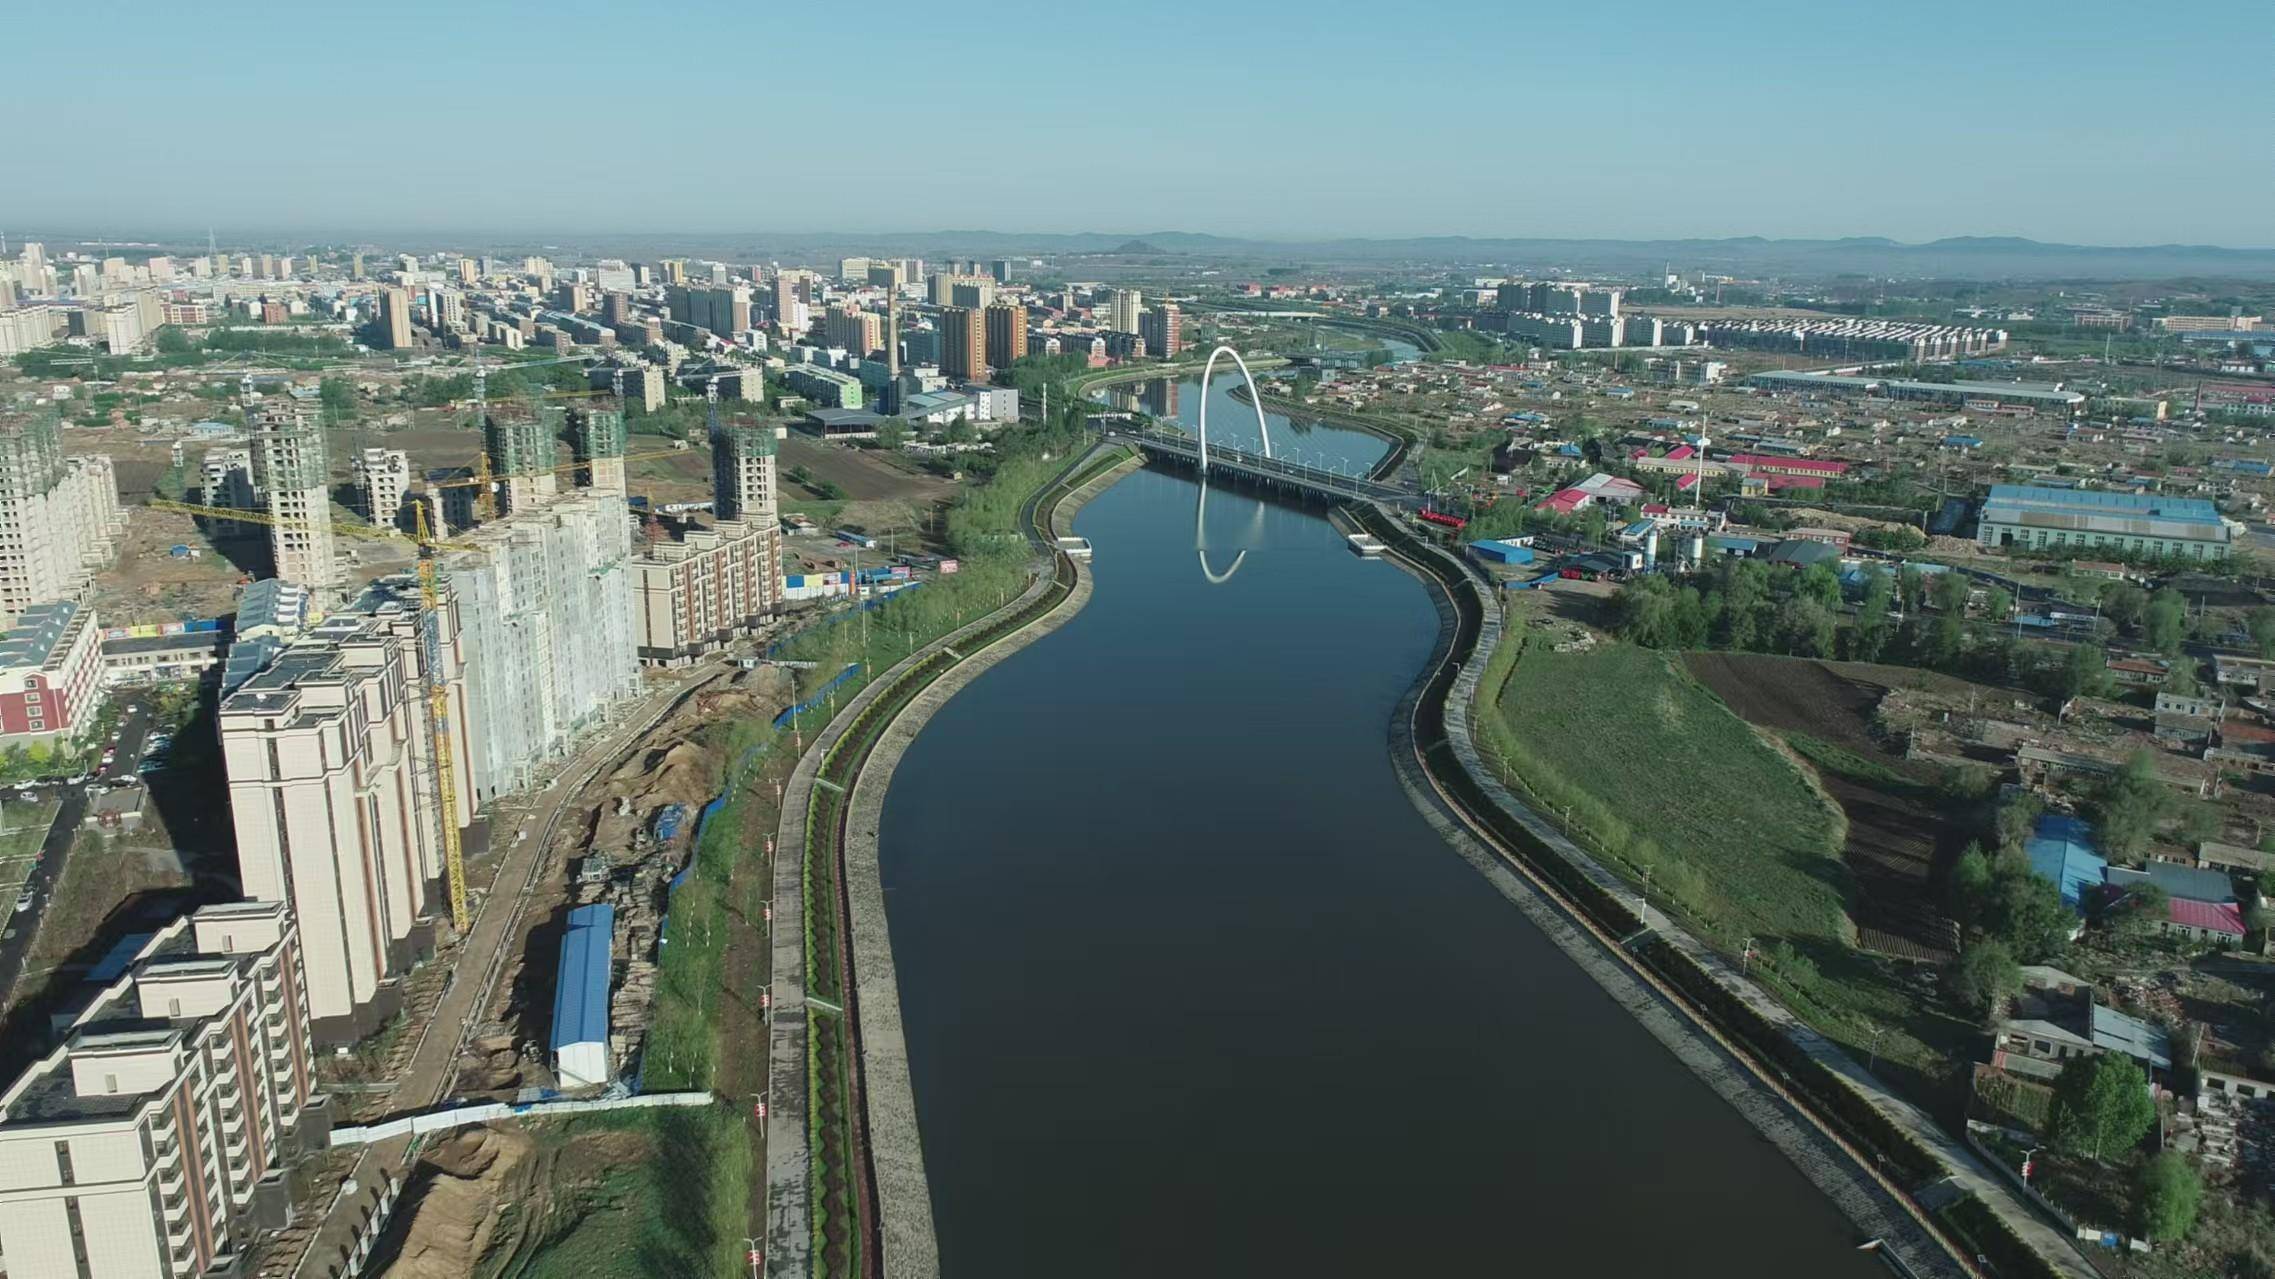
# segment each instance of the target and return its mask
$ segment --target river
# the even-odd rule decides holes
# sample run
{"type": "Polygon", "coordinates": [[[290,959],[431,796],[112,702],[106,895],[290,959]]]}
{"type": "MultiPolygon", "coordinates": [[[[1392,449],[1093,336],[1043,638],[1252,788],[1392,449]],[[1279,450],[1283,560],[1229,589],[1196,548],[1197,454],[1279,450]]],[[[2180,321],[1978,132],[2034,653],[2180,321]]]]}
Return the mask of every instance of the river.
{"type": "MultiPolygon", "coordinates": [[[[1073,528],[1096,545],[1096,595],[1072,622],[987,672],[940,711],[907,752],[888,793],[880,832],[888,915],[944,1274],[950,1279],[1643,1274],[1705,1279],[1885,1274],[1852,1248],[1854,1232],[1792,1166],[1633,1021],[1426,825],[1395,781],[1385,735],[1394,707],[1431,652],[1438,622],[1423,585],[1386,563],[1357,560],[1317,515],[1219,490],[1208,497],[1214,568],[1252,547],[1236,577],[1210,586],[1195,563],[1191,480],[1144,470],[1085,507],[1073,528]]],[[[1352,431],[1288,430],[1283,456],[1374,458],[1382,444],[1352,431]]],[[[1211,406],[1211,437],[1252,447],[1254,412],[1226,396],[1211,406]]],[[[1188,382],[1170,416],[1197,414],[1197,390],[1188,382]]]]}

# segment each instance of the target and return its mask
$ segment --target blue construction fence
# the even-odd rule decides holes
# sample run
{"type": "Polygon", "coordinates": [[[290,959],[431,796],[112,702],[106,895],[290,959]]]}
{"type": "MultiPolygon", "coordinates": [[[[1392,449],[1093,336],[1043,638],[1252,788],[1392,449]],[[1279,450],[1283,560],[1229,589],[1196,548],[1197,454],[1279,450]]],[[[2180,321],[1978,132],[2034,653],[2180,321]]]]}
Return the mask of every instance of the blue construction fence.
{"type": "Polygon", "coordinates": [[[794,716],[811,714],[814,709],[826,701],[837,688],[860,672],[861,664],[857,662],[850,664],[837,675],[821,686],[805,700],[779,713],[772,721],[774,727],[779,728],[790,723],[794,716]]]}

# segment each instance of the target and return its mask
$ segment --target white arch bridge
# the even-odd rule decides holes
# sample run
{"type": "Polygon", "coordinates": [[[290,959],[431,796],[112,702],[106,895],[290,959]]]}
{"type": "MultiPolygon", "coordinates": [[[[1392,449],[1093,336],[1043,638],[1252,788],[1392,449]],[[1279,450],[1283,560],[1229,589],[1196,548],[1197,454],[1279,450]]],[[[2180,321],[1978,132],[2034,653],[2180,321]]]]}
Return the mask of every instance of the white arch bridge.
{"type": "Polygon", "coordinates": [[[1221,345],[1212,352],[1202,376],[1200,409],[1195,434],[1151,425],[1140,428],[1109,427],[1109,436],[1131,443],[1153,458],[1197,469],[1204,479],[1214,476],[1235,478],[1272,490],[1334,501],[1404,503],[1419,500],[1419,494],[1402,486],[1379,482],[1366,475],[1341,472],[1273,456],[1269,433],[1256,384],[1237,351],[1221,345]],[[1219,359],[1229,356],[1246,383],[1262,446],[1260,453],[1209,443],[1209,385],[1219,359]]]}

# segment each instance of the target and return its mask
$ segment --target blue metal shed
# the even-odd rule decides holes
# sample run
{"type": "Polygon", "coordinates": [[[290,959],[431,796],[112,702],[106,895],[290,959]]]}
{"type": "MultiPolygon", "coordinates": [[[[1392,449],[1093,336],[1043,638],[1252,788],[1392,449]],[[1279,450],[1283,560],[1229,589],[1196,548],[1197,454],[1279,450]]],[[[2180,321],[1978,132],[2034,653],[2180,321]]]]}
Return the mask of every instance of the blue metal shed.
{"type": "Polygon", "coordinates": [[[614,906],[602,903],[577,908],[570,913],[561,945],[551,1042],[556,1074],[564,1088],[605,1085],[614,1073],[609,1057],[609,1006],[612,982],[614,906]]]}

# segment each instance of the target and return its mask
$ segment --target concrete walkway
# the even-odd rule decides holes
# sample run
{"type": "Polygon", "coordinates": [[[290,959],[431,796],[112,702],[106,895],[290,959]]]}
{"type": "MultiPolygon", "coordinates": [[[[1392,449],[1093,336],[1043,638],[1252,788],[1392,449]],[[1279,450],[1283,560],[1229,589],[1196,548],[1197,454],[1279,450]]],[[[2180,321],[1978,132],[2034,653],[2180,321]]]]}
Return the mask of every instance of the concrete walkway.
{"type": "MultiPolygon", "coordinates": [[[[1003,613],[1031,606],[1050,591],[1054,577],[1043,571],[1014,601],[919,649],[872,681],[847,703],[803,754],[785,789],[777,836],[774,973],[768,1147],[767,1275],[780,1279],[805,1279],[812,1274],[809,1105],[807,1069],[808,997],[804,987],[803,844],[820,763],[866,709],[910,668],[945,647],[964,658],[932,682],[885,726],[854,784],[848,803],[844,872],[851,913],[851,940],[870,1160],[876,1178],[885,1275],[893,1279],[935,1279],[939,1266],[927,1176],[909,1071],[878,856],[878,829],[892,774],[921,727],[958,691],[1019,649],[1062,626],[1089,600],[1090,574],[1078,563],[1074,588],[1058,607],[1029,625],[978,650],[964,646],[1003,613]]],[[[1060,520],[1137,464],[1134,459],[1060,500],[1060,520]]],[[[1089,453],[1064,473],[1080,470],[1089,453]]]]}
{"type": "MultiPolygon", "coordinates": [[[[1803,1130],[1791,1103],[1772,1094],[1770,1082],[1732,1057],[1689,1013],[1641,990],[1625,993],[1607,981],[1608,989],[1707,1082],[1754,1122],[1862,1228],[1891,1242],[1917,1274],[1959,1274],[1946,1249],[1929,1238],[1907,1206],[1891,1201],[1873,1174],[1811,1119],[1803,1130]],[[1685,1031],[1667,1015],[1678,1012],[1685,1031]]],[[[1918,1107],[1895,1094],[1838,1045],[1809,1027],[1711,949],[1658,911],[1650,919],[1656,932],[1935,1155],[1951,1182],[1975,1195],[2063,1276],[2097,1279],[2098,1274],[2068,1236],[2015,1197],[1994,1172],[1918,1107]]],[[[1500,606],[1449,556],[1433,547],[1431,553],[1453,565],[1484,604],[1484,621],[1477,647],[1455,678],[1446,709],[1447,733],[1460,767],[1501,811],[1615,897],[1629,897],[1635,891],[1504,786],[1476,748],[1470,721],[1484,671],[1501,638],[1500,606]]],[[[1555,909],[1563,927],[1549,935],[1577,959],[1592,954],[1582,965],[1601,981],[1612,975],[1640,988],[1631,964],[1607,964],[1603,948],[1577,935],[1569,916],[1555,909]]],[[[1503,854],[1487,851],[1465,828],[1448,836],[1507,893],[1503,854]]],[[[1425,812],[1444,810],[1434,792],[1426,797],[1425,812]]],[[[1411,736],[1398,754],[1413,760],[1411,736]]]]}

